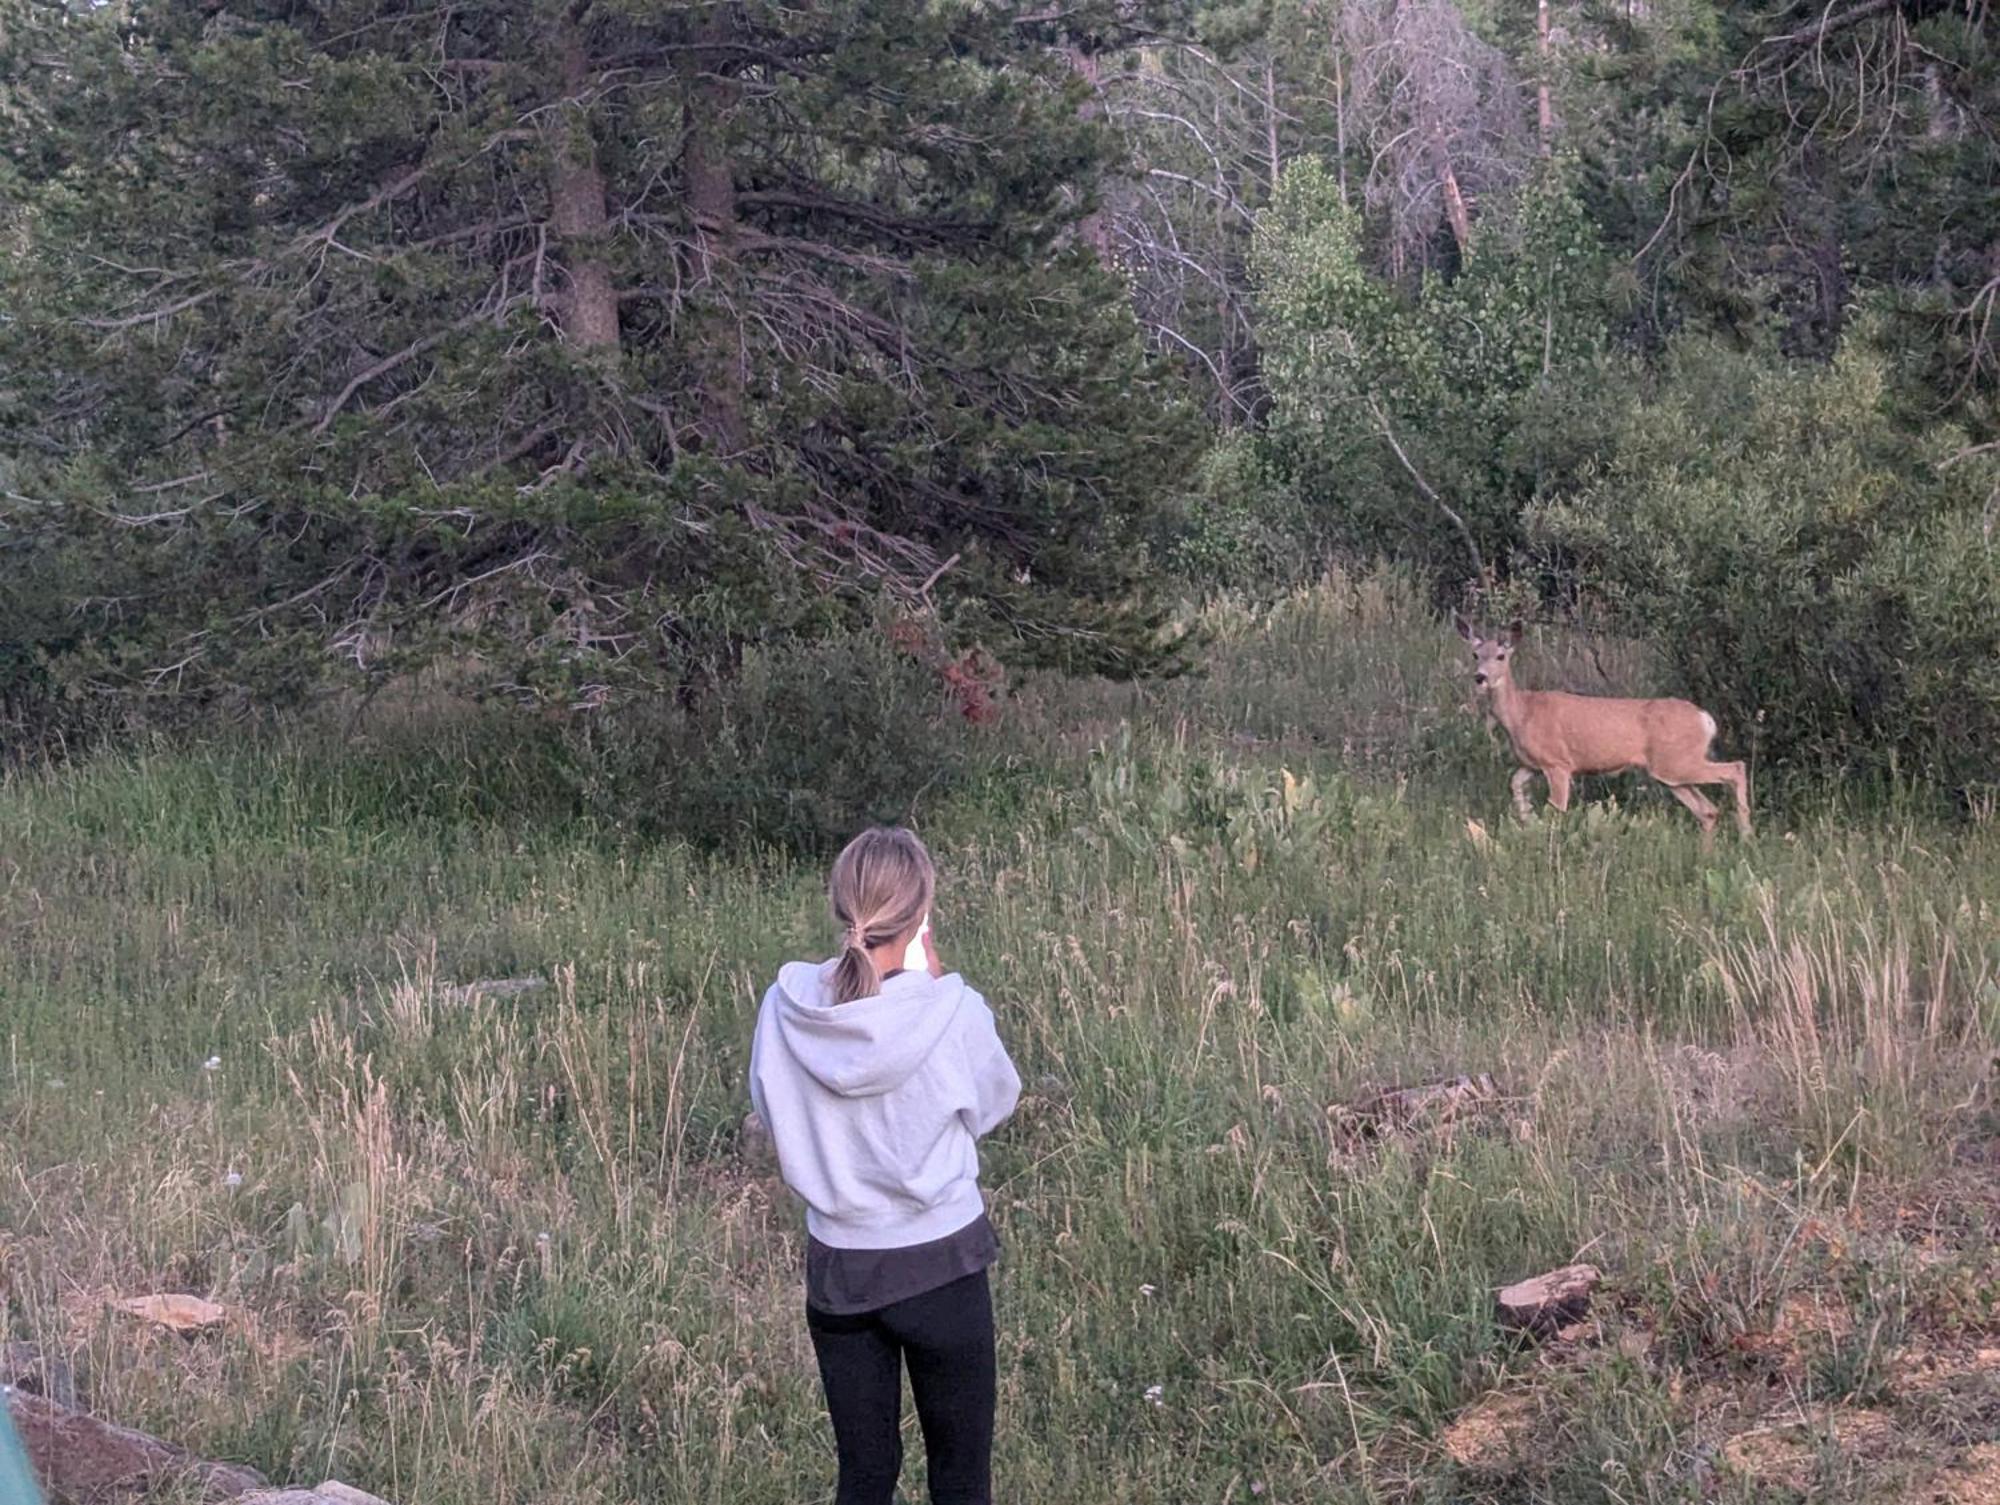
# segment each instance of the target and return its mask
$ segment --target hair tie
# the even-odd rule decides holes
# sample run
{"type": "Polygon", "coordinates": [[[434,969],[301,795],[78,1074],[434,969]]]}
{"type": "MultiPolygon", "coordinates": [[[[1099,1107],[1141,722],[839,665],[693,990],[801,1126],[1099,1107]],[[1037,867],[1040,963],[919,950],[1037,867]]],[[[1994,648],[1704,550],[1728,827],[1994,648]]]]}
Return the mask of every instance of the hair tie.
{"type": "Polygon", "coordinates": [[[864,925],[858,922],[850,926],[847,937],[847,943],[850,948],[863,951],[867,950],[864,925]]]}

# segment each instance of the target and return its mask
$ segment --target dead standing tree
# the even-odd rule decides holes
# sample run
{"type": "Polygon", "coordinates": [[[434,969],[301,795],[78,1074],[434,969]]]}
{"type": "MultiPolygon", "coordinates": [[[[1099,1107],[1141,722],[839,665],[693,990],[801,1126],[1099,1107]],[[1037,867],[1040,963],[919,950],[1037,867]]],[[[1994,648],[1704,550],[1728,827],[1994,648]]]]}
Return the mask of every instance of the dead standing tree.
{"type": "Polygon", "coordinates": [[[1282,166],[1281,128],[1287,124],[1269,58],[1229,60],[1194,44],[1176,43],[1132,52],[1123,68],[1102,80],[1102,111],[1125,140],[1130,165],[1123,177],[1106,185],[1103,219],[1107,245],[1130,285],[1136,314],[1158,348],[1192,363],[1212,387],[1211,411],[1224,427],[1255,421],[1261,405],[1246,251],[1249,235],[1282,166]]]}
{"type": "Polygon", "coordinates": [[[1342,89],[1344,131],[1369,162],[1362,183],[1364,201],[1379,235],[1386,269],[1397,280],[1436,262],[1440,231],[1447,228],[1459,259],[1471,253],[1478,203],[1520,179],[1535,150],[1525,123],[1523,92],[1504,56],[1472,33],[1450,0],[1346,0],[1334,24],[1335,43],[1349,61],[1342,89]]]}
{"type": "Polygon", "coordinates": [[[1161,33],[1158,9],[1133,0],[1115,0],[1100,9],[1078,8],[1049,32],[1049,42],[1088,89],[1084,111],[1115,126],[1127,151],[1122,170],[1102,182],[1100,203],[1078,232],[1130,285],[1135,311],[1156,347],[1188,365],[1219,424],[1255,423],[1265,411],[1248,263],[1248,240],[1290,154],[1330,156],[1344,193],[1353,176],[1377,264],[1396,279],[1469,255],[1483,199],[1523,177],[1554,124],[1545,66],[1535,119],[1549,122],[1539,141],[1529,124],[1526,83],[1466,26],[1451,0],[1291,0],[1273,7],[1258,30],[1216,47],[1161,33]]]}

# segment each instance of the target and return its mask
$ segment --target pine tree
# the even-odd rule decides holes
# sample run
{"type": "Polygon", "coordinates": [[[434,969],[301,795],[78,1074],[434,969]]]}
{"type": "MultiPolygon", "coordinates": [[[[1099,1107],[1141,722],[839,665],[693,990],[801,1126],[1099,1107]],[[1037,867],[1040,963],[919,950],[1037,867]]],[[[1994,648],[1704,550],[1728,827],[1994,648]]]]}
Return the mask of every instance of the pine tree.
{"type": "Polygon", "coordinates": [[[329,659],[380,676],[452,644],[485,652],[496,684],[559,691],[627,669],[676,680],[719,651],[895,601],[1038,659],[1130,670],[1158,652],[1156,621],[1139,594],[1134,526],[1185,462],[1194,432],[1171,375],[1149,362],[1121,290],[1074,235],[1108,148],[1059,56],[1001,7],[906,0],[642,5],[638,0],[154,1],[87,11],[19,4],[0,33],[0,97],[37,127],[11,132],[0,169],[19,189],[0,267],[1,451],[15,466],[17,580],[39,568],[88,579],[85,610],[32,630],[102,687],[310,689],[329,659]]]}

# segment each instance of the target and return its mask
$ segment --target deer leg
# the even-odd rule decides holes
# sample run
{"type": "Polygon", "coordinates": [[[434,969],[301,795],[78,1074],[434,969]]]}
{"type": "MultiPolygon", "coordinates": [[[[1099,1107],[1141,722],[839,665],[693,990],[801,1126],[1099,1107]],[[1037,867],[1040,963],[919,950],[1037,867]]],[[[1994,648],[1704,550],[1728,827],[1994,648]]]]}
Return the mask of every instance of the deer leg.
{"type": "Polygon", "coordinates": [[[1694,815],[1701,827],[1704,849],[1712,845],[1714,831],[1718,818],[1718,812],[1714,805],[1692,787],[1669,784],[1664,787],[1694,815]]]}
{"type": "Polygon", "coordinates": [[[1517,768],[1510,781],[1515,811],[1518,818],[1524,822],[1531,820],[1533,813],[1529,787],[1536,771],[1525,766],[1517,768]]]}
{"type": "Polygon", "coordinates": [[[1749,778],[1746,764],[1740,761],[1725,763],[1711,763],[1708,767],[1710,781],[1730,784],[1734,795],[1736,825],[1740,835],[1747,837],[1752,832],[1749,778]]]}
{"type": "Polygon", "coordinates": [[[1550,768],[1543,771],[1548,782],[1551,807],[1559,812],[1566,812],[1569,807],[1571,788],[1571,774],[1565,770],[1550,768]]]}

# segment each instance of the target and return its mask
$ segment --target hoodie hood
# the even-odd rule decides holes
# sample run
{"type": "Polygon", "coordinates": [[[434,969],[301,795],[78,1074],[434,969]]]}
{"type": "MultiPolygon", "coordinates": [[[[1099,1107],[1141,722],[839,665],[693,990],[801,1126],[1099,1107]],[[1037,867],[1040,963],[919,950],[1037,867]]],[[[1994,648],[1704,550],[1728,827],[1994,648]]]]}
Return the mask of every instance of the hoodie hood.
{"type": "Polygon", "coordinates": [[[903,972],[888,980],[877,995],[834,1005],[830,989],[831,963],[794,962],[782,967],[777,980],[779,1037],[798,1065],[826,1089],[842,1097],[860,1098],[884,1095],[909,1080],[950,1032],[968,989],[956,972],[937,979],[924,972],[903,972]]]}

